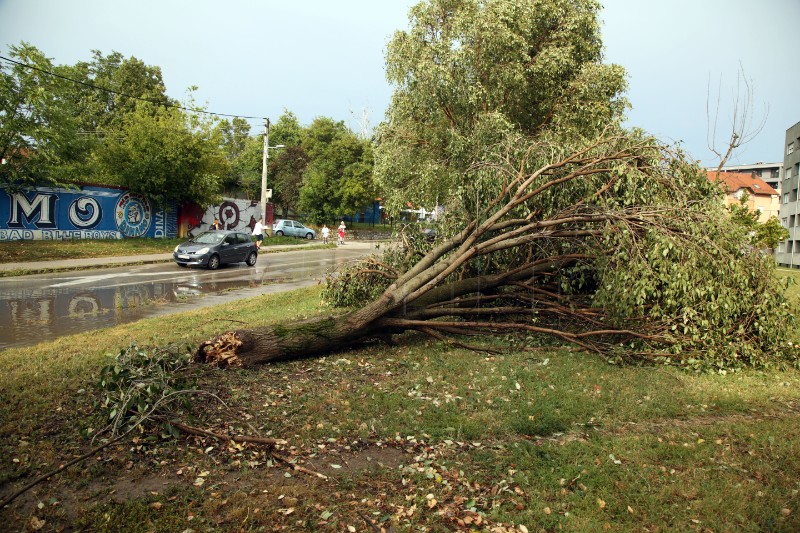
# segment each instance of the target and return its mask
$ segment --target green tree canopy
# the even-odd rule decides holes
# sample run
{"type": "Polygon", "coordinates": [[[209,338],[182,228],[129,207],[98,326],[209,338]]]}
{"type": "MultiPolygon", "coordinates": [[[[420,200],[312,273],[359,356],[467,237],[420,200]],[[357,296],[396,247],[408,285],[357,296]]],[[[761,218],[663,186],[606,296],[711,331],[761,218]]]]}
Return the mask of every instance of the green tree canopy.
{"type": "Polygon", "coordinates": [[[188,116],[179,109],[159,107],[140,101],[134,112],[127,114],[119,125],[107,136],[105,147],[99,154],[103,170],[115,179],[117,184],[164,202],[175,201],[194,201],[202,205],[218,201],[222,177],[229,171],[229,165],[219,147],[221,141],[218,130],[209,123],[198,122],[197,117],[188,116]]]}
{"type": "Polygon", "coordinates": [[[299,208],[309,217],[312,222],[319,223],[332,220],[342,215],[354,213],[375,199],[375,189],[372,178],[373,158],[371,144],[359,138],[342,123],[328,118],[317,118],[310,126],[303,131],[302,146],[310,159],[305,172],[299,198],[299,208]]]}
{"type": "Polygon", "coordinates": [[[290,211],[297,211],[299,207],[300,191],[309,159],[308,155],[302,146],[288,146],[282,150],[275,157],[270,159],[270,185],[273,190],[272,202],[278,206],[284,217],[287,217],[290,211]]]}
{"type": "Polygon", "coordinates": [[[78,154],[82,153],[82,140],[78,135],[80,125],[77,117],[78,103],[66,97],[69,93],[69,83],[46,72],[67,74],[63,68],[54,66],[50,59],[37,49],[26,43],[10,47],[9,55],[21,64],[0,62],[0,158],[4,162],[0,167],[0,184],[15,186],[31,185],[37,183],[63,183],[66,177],[63,172],[64,167],[75,162],[78,154]]]}
{"type": "Polygon", "coordinates": [[[509,135],[551,132],[560,137],[593,138],[608,125],[619,122],[627,104],[622,95],[626,85],[622,67],[603,64],[598,15],[600,4],[593,0],[427,0],[412,8],[410,30],[397,32],[386,49],[387,77],[395,89],[385,122],[378,128],[375,175],[392,210],[411,202],[430,206],[454,197],[464,185],[464,171],[509,135]]]}
{"type": "Polygon", "coordinates": [[[251,125],[244,119],[236,117],[231,120],[223,119],[216,125],[220,132],[222,144],[221,148],[229,165],[229,172],[223,177],[223,185],[227,191],[238,188],[245,191],[249,198],[253,199],[259,195],[256,191],[260,186],[261,168],[261,144],[257,138],[250,135],[251,125]]]}
{"type": "Polygon", "coordinates": [[[270,128],[270,146],[283,145],[288,147],[301,146],[303,135],[303,128],[300,124],[298,119],[295,114],[285,108],[283,113],[278,119],[270,128]]]}

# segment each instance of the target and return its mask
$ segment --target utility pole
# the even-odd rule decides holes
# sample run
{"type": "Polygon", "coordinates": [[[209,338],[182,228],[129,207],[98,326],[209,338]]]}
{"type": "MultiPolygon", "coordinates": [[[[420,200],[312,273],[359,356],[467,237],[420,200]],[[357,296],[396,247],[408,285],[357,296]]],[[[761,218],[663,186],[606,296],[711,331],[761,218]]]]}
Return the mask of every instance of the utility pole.
{"type": "Polygon", "coordinates": [[[261,195],[262,222],[266,227],[271,228],[267,223],[266,216],[267,194],[267,181],[268,165],[269,133],[270,123],[269,118],[266,118],[264,128],[264,137],[262,163],[261,195]]]}

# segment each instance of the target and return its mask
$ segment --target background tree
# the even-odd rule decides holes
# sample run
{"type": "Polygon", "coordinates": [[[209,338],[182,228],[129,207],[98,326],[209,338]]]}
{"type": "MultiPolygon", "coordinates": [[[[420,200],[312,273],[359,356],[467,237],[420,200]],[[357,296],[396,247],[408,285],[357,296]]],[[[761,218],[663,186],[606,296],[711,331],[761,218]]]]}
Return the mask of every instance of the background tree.
{"type": "Polygon", "coordinates": [[[232,191],[236,189],[244,190],[250,200],[258,197],[260,187],[262,146],[257,137],[251,136],[250,132],[251,128],[249,123],[244,119],[236,117],[231,120],[223,119],[217,125],[221,135],[222,149],[228,162],[230,171],[223,177],[223,186],[226,191],[232,191]]]}
{"type": "Polygon", "coordinates": [[[117,51],[104,56],[99,50],[93,50],[91,61],[79,62],[72,66],[60,67],[64,76],[77,82],[64,82],[64,104],[78,124],[80,144],[76,148],[73,160],[60,169],[69,180],[102,184],[108,182],[109,176],[103,172],[96,155],[102,148],[108,134],[120,128],[126,115],[134,112],[141,98],[158,106],[176,104],[177,102],[167,97],[160,67],[148,65],[135,57],[127,58],[117,51]]]}
{"type": "Polygon", "coordinates": [[[476,191],[465,189],[464,172],[473,162],[483,160],[491,148],[510,134],[553,134],[564,137],[592,138],[608,124],[619,121],[627,104],[622,95],[625,85],[623,68],[603,64],[598,15],[600,4],[593,0],[429,0],[412,7],[410,30],[397,32],[386,49],[387,79],[395,86],[386,121],[378,127],[375,174],[390,209],[403,209],[407,202],[429,206],[455,199],[474,198],[476,191]]]}
{"type": "Polygon", "coordinates": [[[724,132],[727,136],[727,144],[719,144],[718,138],[720,125],[720,109],[721,101],[720,94],[722,83],[718,83],[716,100],[712,112],[711,89],[710,79],[708,86],[707,109],[707,143],[709,150],[715,154],[719,161],[717,168],[717,176],[729,159],[738,149],[752,140],[760,133],[766,123],[768,116],[768,106],[764,106],[763,112],[757,117],[755,113],[754,82],[746,76],[744,70],[741,66],[737,75],[736,87],[729,118],[729,129],[724,132]]]}
{"type": "Polygon", "coordinates": [[[137,102],[141,99],[149,101],[157,107],[177,103],[166,95],[166,89],[160,67],[148,65],[134,57],[127,58],[117,51],[104,56],[99,50],[92,50],[92,61],[78,63],[71,69],[76,73],[84,74],[82,81],[103,89],[95,89],[83,86],[77,86],[82,93],[81,108],[82,127],[89,131],[113,127],[121,122],[126,115],[137,111],[137,102]]]}
{"type": "Polygon", "coordinates": [[[269,176],[271,176],[271,185],[273,189],[272,202],[277,205],[284,218],[289,217],[289,212],[297,212],[299,207],[300,191],[309,159],[308,155],[302,146],[287,145],[285,149],[280,150],[270,161],[269,176]]]}
{"type": "Polygon", "coordinates": [[[760,211],[754,210],[751,211],[747,204],[749,200],[749,195],[745,192],[739,200],[739,204],[733,204],[729,206],[729,210],[732,220],[748,234],[751,245],[756,248],[772,250],[777,247],[780,242],[788,239],[789,233],[787,229],[783,227],[777,217],[773,216],[763,223],[759,222],[761,215],[760,211]]]}
{"type": "Polygon", "coordinates": [[[162,203],[190,201],[205,205],[219,201],[222,177],[229,171],[228,162],[219,148],[221,141],[218,130],[209,122],[204,122],[196,117],[188,116],[179,109],[159,107],[141,101],[133,113],[127,114],[119,125],[107,136],[105,147],[99,154],[103,170],[115,180],[117,184],[146,195],[162,203]]]}
{"type": "Polygon", "coordinates": [[[0,62],[0,158],[5,163],[0,166],[0,183],[11,187],[44,183],[62,183],[67,180],[62,169],[76,161],[77,155],[81,153],[82,141],[78,134],[80,125],[77,119],[77,103],[66,97],[69,93],[67,82],[46,73],[65,70],[55,66],[41,51],[26,43],[10,47],[9,56],[20,64],[0,62]]]}
{"type": "Polygon", "coordinates": [[[300,124],[295,114],[285,108],[284,111],[275,123],[270,126],[270,143],[272,146],[279,145],[283,145],[287,147],[294,147],[302,145],[303,132],[303,128],[300,124]]]}
{"type": "Polygon", "coordinates": [[[355,213],[375,199],[375,189],[372,179],[373,158],[371,146],[368,142],[360,139],[347,128],[343,122],[321,117],[314,120],[312,124],[303,131],[302,145],[308,156],[309,162],[304,174],[299,200],[299,208],[314,224],[333,220],[343,215],[355,213]]]}

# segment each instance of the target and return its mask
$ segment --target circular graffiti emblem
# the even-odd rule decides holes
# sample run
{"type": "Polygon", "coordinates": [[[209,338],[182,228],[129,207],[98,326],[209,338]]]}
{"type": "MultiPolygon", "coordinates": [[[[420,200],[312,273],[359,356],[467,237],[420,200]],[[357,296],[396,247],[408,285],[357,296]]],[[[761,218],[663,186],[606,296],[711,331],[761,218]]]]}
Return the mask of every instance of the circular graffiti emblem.
{"type": "Polygon", "coordinates": [[[219,217],[224,229],[234,229],[239,225],[240,215],[238,206],[234,203],[229,201],[224,201],[219,208],[219,217]]]}
{"type": "Polygon", "coordinates": [[[127,192],[120,196],[116,204],[115,215],[117,225],[121,233],[127,237],[140,237],[144,235],[149,228],[152,217],[152,212],[149,200],[144,196],[137,193],[127,192]]]}
{"type": "Polygon", "coordinates": [[[77,228],[86,229],[91,229],[97,226],[101,221],[101,216],[102,210],[97,200],[91,197],[84,196],[73,201],[69,207],[68,214],[70,222],[77,228]]]}

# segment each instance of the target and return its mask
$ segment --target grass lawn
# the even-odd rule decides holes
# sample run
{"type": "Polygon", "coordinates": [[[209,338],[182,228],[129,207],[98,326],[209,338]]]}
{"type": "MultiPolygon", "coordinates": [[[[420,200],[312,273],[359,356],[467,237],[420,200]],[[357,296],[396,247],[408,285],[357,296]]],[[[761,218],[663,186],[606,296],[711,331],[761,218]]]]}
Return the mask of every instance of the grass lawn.
{"type": "MultiPolygon", "coordinates": [[[[155,431],[136,433],[30,490],[0,512],[0,517],[10,530],[169,531],[376,531],[382,527],[396,531],[604,531],[800,531],[800,371],[748,371],[726,376],[695,374],[669,368],[611,366],[594,355],[556,347],[495,356],[458,349],[418,335],[406,335],[394,347],[378,344],[314,359],[275,364],[256,370],[193,370],[197,389],[205,391],[181,415],[185,423],[219,433],[280,438],[277,453],[292,464],[274,458],[263,446],[219,441],[205,436],[172,438],[155,431]]],[[[319,286],[171,316],[152,319],[0,353],[0,496],[93,447],[91,436],[104,425],[97,382],[99,369],[132,340],[143,346],[176,343],[189,349],[225,328],[263,325],[332,311],[321,307],[319,286]]]]}

